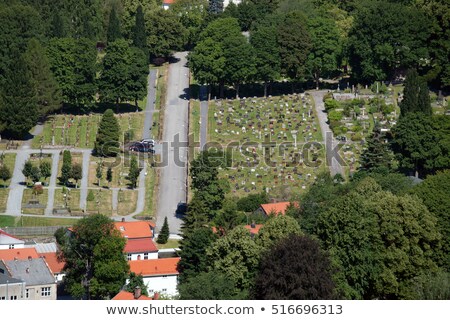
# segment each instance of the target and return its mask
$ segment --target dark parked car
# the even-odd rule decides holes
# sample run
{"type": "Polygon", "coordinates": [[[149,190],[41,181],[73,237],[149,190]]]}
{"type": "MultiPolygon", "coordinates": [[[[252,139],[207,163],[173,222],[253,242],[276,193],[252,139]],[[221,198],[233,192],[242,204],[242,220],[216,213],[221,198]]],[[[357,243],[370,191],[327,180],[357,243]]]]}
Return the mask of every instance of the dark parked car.
{"type": "Polygon", "coordinates": [[[139,152],[151,153],[154,154],[155,152],[154,148],[153,150],[153,145],[145,143],[135,142],[137,143],[133,143],[129,148],[130,151],[139,152]]]}

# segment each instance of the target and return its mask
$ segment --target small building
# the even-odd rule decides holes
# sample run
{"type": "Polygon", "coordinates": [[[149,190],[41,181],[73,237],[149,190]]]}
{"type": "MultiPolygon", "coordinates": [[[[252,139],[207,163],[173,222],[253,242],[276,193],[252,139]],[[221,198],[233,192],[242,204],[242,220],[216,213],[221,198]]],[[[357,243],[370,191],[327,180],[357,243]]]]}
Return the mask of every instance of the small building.
{"type": "Polygon", "coordinates": [[[243,226],[248,230],[249,230],[251,235],[254,236],[259,233],[259,231],[263,225],[264,224],[256,224],[252,223],[252,224],[243,226]]]}
{"type": "Polygon", "coordinates": [[[128,261],[135,260],[141,260],[158,259],[158,249],[155,244],[151,238],[144,238],[140,239],[128,239],[124,250],[128,261]]]}
{"type": "Polygon", "coordinates": [[[40,257],[44,258],[49,268],[53,274],[56,282],[58,283],[62,281],[65,275],[64,266],[65,268],[65,262],[59,260],[58,257],[58,253],[56,252],[45,252],[43,253],[39,253],[40,257]]]}
{"type": "Polygon", "coordinates": [[[136,287],[133,293],[124,290],[120,291],[117,295],[112,298],[111,300],[156,300],[158,299],[158,295],[156,292],[153,298],[146,296],[142,294],[141,288],[137,287],[136,287]]]}
{"type": "Polygon", "coordinates": [[[126,222],[123,218],[121,222],[115,222],[115,226],[118,231],[122,234],[122,236],[128,239],[150,238],[154,238],[154,230],[156,226],[154,222],[146,221],[134,221],[126,222]]]}
{"type": "Polygon", "coordinates": [[[15,279],[22,280],[25,284],[25,288],[24,299],[37,300],[56,300],[57,290],[55,279],[44,258],[37,258],[35,259],[32,258],[24,260],[17,260],[17,259],[8,261],[0,260],[0,273],[15,279]]]}
{"type": "Polygon", "coordinates": [[[5,249],[15,249],[24,248],[25,242],[26,241],[17,238],[11,235],[4,231],[5,230],[0,229],[0,250],[5,249]]]}
{"type": "Polygon", "coordinates": [[[178,273],[177,266],[181,258],[162,258],[164,259],[138,260],[129,261],[130,271],[142,276],[145,284],[147,287],[149,295],[150,294],[158,293],[169,296],[174,296],[178,294],[177,288],[179,271],[178,273]]]}
{"type": "MultiPolygon", "coordinates": [[[[255,212],[256,213],[262,214],[266,216],[275,215],[285,215],[287,209],[291,203],[292,202],[280,202],[276,203],[262,204],[260,206],[255,212]]],[[[298,203],[292,203],[296,206],[298,206],[298,203]]]]}
{"type": "Polygon", "coordinates": [[[24,299],[25,289],[25,282],[19,279],[16,279],[9,276],[0,272],[0,300],[19,300],[24,299]]]}

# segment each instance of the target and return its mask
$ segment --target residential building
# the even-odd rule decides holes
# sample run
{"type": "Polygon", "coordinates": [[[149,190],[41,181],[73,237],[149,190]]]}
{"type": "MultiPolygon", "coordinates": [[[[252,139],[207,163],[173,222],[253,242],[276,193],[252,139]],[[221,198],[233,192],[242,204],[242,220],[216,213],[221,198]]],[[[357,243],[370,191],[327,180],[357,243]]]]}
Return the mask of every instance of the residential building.
{"type": "Polygon", "coordinates": [[[21,240],[11,235],[4,231],[5,230],[0,229],[0,250],[5,249],[15,249],[24,248],[25,242],[24,240],[21,240]]]}
{"type": "Polygon", "coordinates": [[[0,260],[6,260],[4,261],[15,260],[24,260],[32,258],[37,258],[39,257],[38,253],[35,248],[22,248],[20,249],[10,249],[0,250],[0,260]]]}
{"type": "Polygon", "coordinates": [[[23,281],[25,285],[24,299],[37,300],[56,300],[57,290],[55,279],[44,258],[37,258],[35,259],[31,258],[24,260],[19,260],[17,259],[8,261],[0,260],[0,273],[9,277],[23,281]]]}
{"type": "Polygon", "coordinates": [[[40,258],[44,258],[49,268],[53,274],[56,282],[60,282],[64,279],[65,274],[64,270],[65,262],[59,260],[58,257],[58,253],[56,252],[47,252],[43,253],[39,253],[40,258]]]}
{"type": "MultiPolygon", "coordinates": [[[[280,215],[278,214],[285,215],[286,211],[286,210],[291,203],[292,202],[277,202],[279,203],[275,203],[261,204],[260,206],[255,212],[255,213],[259,213],[265,215],[265,216],[274,215],[280,215]]],[[[298,203],[292,203],[296,206],[298,206],[298,203]]]]}
{"type": "Polygon", "coordinates": [[[139,260],[158,259],[158,250],[153,240],[155,224],[153,222],[143,221],[139,221],[125,222],[123,219],[122,222],[115,222],[116,229],[120,231],[123,237],[125,237],[127,241],[124,252],[128,261],[139,260]]]}
{"type": "Polygon", "coordinates": [[[135,292],[129,292],[124,290],[120,291],[117,295],[112,298],[112,300],[156,300],[158,299],[158,295],[156,292],[153,297],[153,298],[146,296],[142,294],[141,288],[137,287],[136,287],[134,291],[135,292]]]}
{"type": "Polygon", "coordinates": [[[25,282],[22,280],[13,278],[6,274],[0,273],[0,300],[19,300],[24,299],[25,289],[25,282]]]}
{"type": "Polygon", "coordinates": [[[121,222],[115,222],[115,228],[121,232],[122,236],[128,239],[153,238],[154,236],[155,223],[150,221],[134,221],[126,222],[123,218],[121,222]]]}
{"type": "Polygon", "coordinates": [[[249,230],[252,236],[253,236],[259,233],[259,231],[263,225],[264,224],[257,224],[251,223],[253,224],[243,226],[248,230],[249,230]]]}
{"type": "Polygon", "coordinates": [[[129,261],[130,271],[142,276],[145,284],[150,295],[158,293],[169,296],[173,296],[177,294],[177,286],[179,273],[177,269],[177,265],[181,258],[163,258],[165,259],[141,260],[137,260],[129,261]]]}

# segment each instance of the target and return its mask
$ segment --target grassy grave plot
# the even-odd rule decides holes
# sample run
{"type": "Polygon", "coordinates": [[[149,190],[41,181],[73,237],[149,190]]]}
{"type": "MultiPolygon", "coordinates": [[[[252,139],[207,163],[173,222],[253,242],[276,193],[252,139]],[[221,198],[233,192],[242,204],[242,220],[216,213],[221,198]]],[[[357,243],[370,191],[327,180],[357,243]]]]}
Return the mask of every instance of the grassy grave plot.
{"type": "MultiPolygon", "coordinates": [[[[71,152],[72,160],[72,165],[76,164],[80,164],[82,167],[83,161],[83,154],[78,152],[71,152]]],[[[61,177],[61,171],[63,163],[63,154],[61,154],[59,158],[58,166],[57,183],[60,186],[62,186],[60,182],[59,177],[61,177]]],[[[71,188],[76,189],[76,184],[75,180],[71,179],[70,178],[68,185],[71,188]]],[[[77,188],[81,187],[80,186],[81,180],[79,180],[78,183],[77,188]]]]}
{"type": "Polygon", "coordinates": [[[208,128],[209,141],[229,150],[228,155],[232,159],[229,167],[219,169],[220,177],[227,179],[230,183],[231,194],[241,196],[250,193],[257,193],[263,190],[269,191],[279,199],[288,199],[293,192],[301,192],[314,181],[319,172],[326,169],[324,162],[324,151],[321,142],[320,128],[315,115],[312,100],[308,95],[301,94],[276,97],[235,100],[214,101],[210,103],[209,111],[208,128]]]}
{"type": "MultiPolygon", "coordinates": [[[[33,137],[32,147],[37,148],[51,146],[69,146],[77,148],[89,149],[94,147],[99,123],[101,119],[102,114],[91,114],[87,115],[57,115],[49,117],[44,125],[43,134],[33,137]]],[[[144,116],[144,112],[131,112],[127,113],[122,113],[115,115],[120,124],[122,133],[121,138],[121,144],[126,140],[130,140],[137,139],[142,136],[142,131],[144,116]]]]}
{"type": "MultiPolygon", "coordinates": [[[[31,153],[29,159],[28,159],[35,167],[39,168],[41,163],[43,162],[47,162],[51,164],[50,165],[52,164],[52,156],[51,154],[39,153],[31,153]]],[[[41,179],[39,181],[43,183],[44,185],[48,186],[50,179],[50,177],[44,178],[46,177],[41,177],[41,179]]]]}
{"type": "Polygon", "coordinates": [[[74,189],[68,188],[64,189],[63,188],[55,190],[54,207],[55,208],[67,208],[71,210],[72,211],[81,211],[80,208],[80,190],[78,189],[74,189]]]}
{"type": "MultiPolygon", "coordinates": [[[[15,164],[16,154],[14,153],[1,153],[0,156],[0,165],[4,165],[8,168],[9,168],[11,175],[12,176],[14,170],[15,164]]],[[[5,188],[9,186],[11,179],[5,180],[7,181],[0,180],[0,188],[5,188]]]]}
{"type": "Polygon", "coordinates": [[[112,215],[112,191],[103,189],[90,189],[88,192],[86,212],[89,213],[100,213],[104,215],[108,216],[112,215]],[[91,193],[91,195],[88,194],[91,193]]]}
{"type": "Polygon", "coordinates": [[[22,200],[22,213],[27,214],[32,214],[43,215],[47,205],[48,189],[42,189],[42,194],[36,194],[32,188],[28,188],[24,190],[22,200]],[[36,207],[25,208],[25,206],[30,206],[35,205],[36,207]]]}
{"type": "MultiPolygon", "coordinates": [[[[0,212],[5,212],[6,210],[8,197],[9,195],[9,189],[5,188],[0,188],[0,212]]],[[[0,225],[1,227],[1,223],[0,225]]]]}
{"type": "Polygon", "coordinates": [[[133,190],[121,189],[118,193],[118,205],[116,214],[124,216],[133,213],[136,209],[136,204],[137,200],[138,192],[137,190],[133,190]]]}

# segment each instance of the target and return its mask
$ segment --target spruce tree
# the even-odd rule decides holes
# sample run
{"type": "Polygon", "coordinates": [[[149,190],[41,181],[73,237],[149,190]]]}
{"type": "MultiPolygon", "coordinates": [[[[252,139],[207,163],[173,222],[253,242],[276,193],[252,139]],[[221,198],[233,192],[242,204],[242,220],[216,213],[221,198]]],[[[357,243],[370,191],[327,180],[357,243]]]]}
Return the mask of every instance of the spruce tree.
{"type": "Polygon", "coordinates": [[[27,50],[23,55],[31,74],[30,81],[32,85],[32,89],[37,105],[39,116],[43,116],[59,109],[62,103],[62,96],[58,86],[58,84],[50,68],[50,65],[44,48],[39,41],[35,39],[31,39],[28,44],[27,50]]]}
{"type": "Polygon", "coordinates": [[[107,182],[108,180],[108,185],[112,182],[113,178],[113,175],[112,168],[110,165],[107,170],[106,177],[107,182]]]}
{"type": "Polygon", "coordinates": [[[132,155],[130,163],[130,167],[128,177],[129,182],[130,180],[130,184],[132,189],[136,188],[137,184],[137,181],[140,173],[140,169],[138,166],[138,162],[136,157],[132,155]]]}
{"type": "Polygon", "coordinates": [[[170,233],[169,228],[168,221],[167,217],[165,217],[163,225],[159,234],[158,235],[156,242],[160,244],[164,244],[168,241],[170,233]]]}
{"type": "Polygon", "coordinates": [[[63,162],[61,170],[60,182],[64,185],[67,185],[68,182],[71,177],[72,165],[72,158],[71,154],[69,150],[64,150],[63,155],[63,162]]]}
{"type": "Polygon", "coordinates": [[[418,90],[418,110],[428,115],[432,115],[432,111],[429,93],[429,89],[426,80],[422,79],[421,78],[418,90]]]}
{"type": "Polygon", "coordinates": [[[64,38],[67,34],[65,29],[64,22],[61,16],[58,12],[54,12],[51,24],[51,29],[50,33],[51,37],[56,38],[64,38]]]}
{"type": "Polygon", "coordinates": [[[113,7],[110,13],[109,20],[109,22],[107,32],[107,39],[108,43],[116,41],[118,39],[122,38],[122,36],[120,28],[120,22],[117,16],[115,8],[113,7]]]}
{"type": "Polygon", "coordinates": [[[36,100],[32,90],[33,86],[31,79],[31,74],[23,57],[17,53],[17,57],[10,67],[5,73],[4,77],[4,81],[0,90],[0,131],[13,138],[24,138],[28,132],[36,123],[39,115],[36,100]]]}
{"type": "Polygon", "coordinates": [[[25,177],[26,181],[31,177],[32,173],[33,164],[32,163],[30,160],[27,160],[24,165],[23,170],[22,168],[22,173],[25,177]]]}
{"type": "Polygon", "coordinates": [[[97,184],[100,188],[101,181],[103,174],[103,167],[101,162],[99,162],[97,164],[96,173],[96,177],[98,180],[98,184],[97,184]]]}
{"type": "Polygon", "coordinates": [[[137,9],[136,16],[135,25],[133,31],[133,46],[134,46],[140,49],[146,54],[146,58],[148,59],[147,37],[146,35],[145,22],[142,6],[140,4],[137,9]]]}
{"type": "Polygon", "coordinates": [[[389,144],[385,142],[386,138],[385,134],[381,133],[380,129],[376,127],[371,136],[367,140],[366,148],[363,152],[361,156],[361,167],[366,170],[370,171],[377,168],[390,168],[392,163],[393,157],[389,147],[389,144]]]}
{"type": "Polygon", "coordinates": [[[115,157],[119,150],[120,126],[111,109],[107,109],[104,113],[100,122],[95,144],[95,152],[98,156],[107,157],[115,157]]]}

